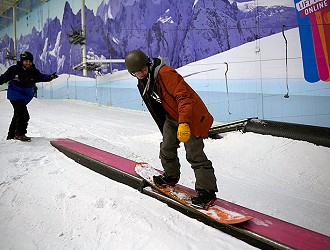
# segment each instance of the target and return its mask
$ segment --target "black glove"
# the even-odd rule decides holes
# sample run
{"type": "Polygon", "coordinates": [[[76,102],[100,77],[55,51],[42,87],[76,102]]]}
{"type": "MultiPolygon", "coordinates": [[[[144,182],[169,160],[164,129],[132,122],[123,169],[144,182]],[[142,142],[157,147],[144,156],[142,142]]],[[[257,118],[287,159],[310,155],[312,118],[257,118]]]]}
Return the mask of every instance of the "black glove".
{"type": "Polygon", "coordinates": [[[58,74],[57,76],[56,72],[52,73],[50,76],[50,80],[54,80],[54,79],[58,78],[58,74]]]}

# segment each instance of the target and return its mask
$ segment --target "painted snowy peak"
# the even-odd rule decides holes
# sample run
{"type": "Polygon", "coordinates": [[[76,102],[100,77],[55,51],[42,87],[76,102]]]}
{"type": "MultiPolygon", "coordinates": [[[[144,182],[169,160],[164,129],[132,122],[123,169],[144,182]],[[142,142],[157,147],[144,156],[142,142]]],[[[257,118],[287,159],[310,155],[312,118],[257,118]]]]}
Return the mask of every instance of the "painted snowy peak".
{"type": "MultiPolygon", "coordinates": [[[[190,0],[148,1],[117,1],[103,1],[97,11],[97,16],[101,17],[112,37],[112,41],[116,41],[113,47],[120,57],[124,57],[126,52],[137,47],[154,57],[162,55],[171,66],[178,67],[205,58],[248,42],[280,32],[283,25],[292,28],[297,26],[294,6],[288,7],[288,0],[284,6],[274,6],[262,5],[245,11],[239,10],[237,1],[232,2],[215,0],[199,1],[190,0]]],[[[246,3],[238,3],[242,4],[255,5],[254,1],[246,3]]]]}
{"type": "MultiPolygon", "coordinates": [[[[139,48],[152,57],[156,57],[160,55],[165,58],[168,64],[176,68],[183,66],[189,63],[203,59],[260,38],[281,32],[283,24],[288,29],[297,27],[295,8],[287,5],[275,6],[259,5],[246,11],[241,10],[242,4],[252,4],[252,3],[222,0],[208,0],[204,1],[190,0],[170,0],[166,1],[156,0],[151,1],[127,0],[115,0],[111,1],[102,1],[95,15],[92,9],[85,8],[86,22],[86,29],[87,59],[118,58],[124,58],[128,51],[139,48]]],[[[61,24],[58,17],[46,20],[42,31],[33,30],[31,34],[19,38],[17,42],[19,52],[23,50],[30,50],[35,56],[35,65],[46,73],[61,73],[81,74],[81,72],[73,70],[72,66],[81,63],[82,53],[79,45],[70,44],[68,36],[75,29],[81,29],[81,11],[74,15],[70,3],[66,1],[61,24]]],[[[125,69],[124,64],[113,64],[111,69],[125,69]]],[[[5,64],[5,58],[0,58],[3,64],[5,64]]],[[[6,39],[5,44],[13,44],[6,39]]]]}

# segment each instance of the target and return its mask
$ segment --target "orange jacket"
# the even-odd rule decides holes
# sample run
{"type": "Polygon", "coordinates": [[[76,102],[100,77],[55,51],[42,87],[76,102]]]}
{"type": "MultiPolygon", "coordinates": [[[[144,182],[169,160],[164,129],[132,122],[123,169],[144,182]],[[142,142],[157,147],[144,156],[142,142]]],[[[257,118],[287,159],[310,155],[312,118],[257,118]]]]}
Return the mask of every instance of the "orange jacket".
{"type": "Polygon", "coordinates": [[[167,113],[180,123],[188,123],[192,134],[196,137],[206,138],[209,130],[213,122],[213,116],[208,112],[207,108],[202,100],[194,90],[186,83],[181,75],[177,73],[173,67],[169,66],[162,66],[158,73],[156,83],[163,108],[165,109],[167,113]]]}

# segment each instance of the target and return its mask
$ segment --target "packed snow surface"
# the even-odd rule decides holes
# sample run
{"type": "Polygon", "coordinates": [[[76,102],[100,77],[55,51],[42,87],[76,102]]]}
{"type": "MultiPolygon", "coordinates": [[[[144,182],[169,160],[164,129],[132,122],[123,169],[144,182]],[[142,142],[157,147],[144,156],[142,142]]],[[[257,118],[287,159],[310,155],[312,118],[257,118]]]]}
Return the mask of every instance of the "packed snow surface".
{"type": "MultiPolygon", "coordinates": [[[[31,143],[5,139],[13,111],[4,91],[0,91],[0,102],[0,249],[251,249],[249,245],[174,210],[157,200],[147,196],[132,188],[104,177],[73,161],[50,145],[50,140],[57,138],[69,138],[136,161],[143,161],[161,169],[158,157],[158,148],[161,141],[161,135],[149,113],[102,106],[75,100],[44,100],[34,99],[28,106],[31,117],[27,135],[33,137],[31,143]]],[[[330,236],[330,190],[329,186],[330,172],[330,149],[306,142],[251,133],[231,132],[223,135],[222,139],[205,139],[205,152],[213,163],[219,189],[218,197],[321,233],[330,236]]],[[[186,160],[183,146],[178,150],[182,166],[180,183],[189,187],[194,188],[194,174],[186,160]]]]}

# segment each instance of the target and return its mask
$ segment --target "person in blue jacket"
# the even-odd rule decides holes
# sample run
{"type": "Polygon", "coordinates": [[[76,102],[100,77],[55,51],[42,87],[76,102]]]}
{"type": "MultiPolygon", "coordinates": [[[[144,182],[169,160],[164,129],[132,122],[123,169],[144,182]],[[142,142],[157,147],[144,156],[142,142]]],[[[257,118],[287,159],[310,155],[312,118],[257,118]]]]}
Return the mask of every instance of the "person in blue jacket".
{"type": "Polygon", "coordinates": [[[31,101],[34,96],[34,90],[36,86],[36,82],[48,82],[58,77],[55,73],[50,75],[41,73],[35,66],[33,63],[33,55],[27,51],[20,54],[20,61],[18,61],[16,65],[12,65],[5,73],[0,76],[0,85],[9,82],[7,93],[7,98],[11,103],[14,110],[14,114],[12,120],[10,124],[9,131],[7,136],[7,140],[14,139],[25,141],[29,141],[32,139],[26,136],[28,124],[30,118],[29,113],[27,108],[27,104],[31,101]]]}

